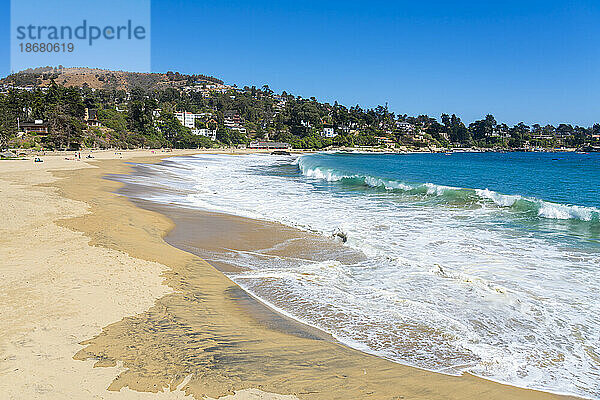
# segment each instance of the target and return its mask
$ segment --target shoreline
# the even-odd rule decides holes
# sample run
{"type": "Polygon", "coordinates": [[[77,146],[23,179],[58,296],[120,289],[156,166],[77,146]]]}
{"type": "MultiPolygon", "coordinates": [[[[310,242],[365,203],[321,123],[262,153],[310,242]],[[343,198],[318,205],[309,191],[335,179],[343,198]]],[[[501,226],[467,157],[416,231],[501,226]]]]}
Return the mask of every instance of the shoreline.
{"type": "MultiPolygon", "coordinates": [[[[179,388],[188,395],[217,397],[243,389],[258,388],[267,392],[279,392],[309,399],[382,398],[470,398],[479,395],[488,398],[568,398],[557,395],[505,385],[467,374],[458,377],[440,374],[402,365],[318,338],[303,337],[266,326],[249,313],[241,304],[240,288],[204,260],[167,244],[163,239],[176,226],[172,220],[161,214],[138,207],[128,199],[115,193],[122,185],[104,178],[107,174],[130,173],[132,168],[122,160],[91,160],[93,167],[52,173],[60,180],[43,184],[57,189],[60,197],[88,204],[90,212],[82,215],[68,215],[57,224],[70,232],[83,233],[92,247],[116,251],[143,262],[166,266],[160,274],[169,288],[147,309],[142,307],[107,325],[101,323],[102,331],[82,343],[85,347],[77,352],[75,360],[96,360],[96,366],[104,367],[122,364],[125,369],[110,384],[109,390],[128,388],[141,393],[160,393],[165,388],[179,388]]],[[[157,162],[174,154],[160,154],[138,159],[134,162],[157,162]]],[[[88,366],[89,362],[73,361],[88,366]]]]}
{"type": "MultiPolygon", "coordinates": [[[[310,245],[322,247],[337,247],[337,242],[333,242],[320,235],[315,234],[277,222],[230,214],[220,211],[206,211],[180,205],[159,203],[148,200],[141,200],[143,194],[153,193],[135,188],[139,183],[125,183],[118,193],[126,195],[134,204],[144,209],[160,213],[173,221],[174,229],[165,235],[164,240],[171,245],[184,251],[197,255],[226,275],[230,272],[240,272],[236,268],[232,269],[227,265],[219,265],[224,262],[214,263],[207,258],[206,248],[214,249],[215,244],[213,239],[209,245],[206,238],[195,239],[199,236],[205,236],[206,232],[195,231],[194,227],[206,226],[205,219],[221,220],[208,225],[220,225],[221,234],[231,233],[225,226],[231,225],[230,220],[237,220],[239,225],[248,225],[250,230],[256,234],[257,225],[269,233],[258,233],[259,237],[265,235],[279,238],[272,243],[258,245],[257,248],[248,249],[248,243],[238,237],[238,228],[234,231],[233,239],[227,242],[228,250],[256,252],[269,255],[264,249],[280,243],[287,234],[281,232],[292,232],[299,237],[317,237],[317,242],[310,245]]],[[[235,282],[255,300],[261,308],[266,307],[273,314],[289,319],[311,331],[319,331],[324,339],[355,350],[365,355],[377,357],[402,366],[447,376],[458,377],[467,375],[503,385],[528,390],[532,390],[570,398],[582,398],[568,393],[543,389],[534,389],[504,381],[478,375],[469,372],[465,369],[457,368],[452,372],[443,372],[412,365],[388,358],[359,344],[354,346],[337,338],[332,334],[313,324],[295,316],[249,290],[239,283],[235,282]]],[[[138,177],[146,177],[133,167],[131,174],[138,177]]],[[[278,253],[294,258],[299,255],[280,252],[278,253]]],[[[452,371],[452,367],[443,369],[452,371]]]]}
{"type": "MultiPolygon", "coordinates": [[[[374,154],[397,154],[402,155],[419,154],[501,153],[571,153],[586,154],[598,152],[597,150],[588,150],[576,148],[503,148],[468,147],[433,148],[411,149],[400,147],[362,147],[336,147],[316,149],[295,149],[291,148],[284,150],[292,154],[300,154],[326,152],[339,153],[374,154]]],[[[220,147],[218,148],[180,149],[148,149],[144,148],[128,149],[94,149],[72,150],[42,150],[15,148],[7,150],[16,154],[22,154],[15,159],[23,159],[23,157],[67,156],[75,156],[79,153],[90,154],[114,153],[116,154],[138,152],[148,152],[150,157],[161,155],[168,157],[176,156],[181,152],[193,154],[269,154],[278,149],[250,148],[234,148],[220,147]]]]}

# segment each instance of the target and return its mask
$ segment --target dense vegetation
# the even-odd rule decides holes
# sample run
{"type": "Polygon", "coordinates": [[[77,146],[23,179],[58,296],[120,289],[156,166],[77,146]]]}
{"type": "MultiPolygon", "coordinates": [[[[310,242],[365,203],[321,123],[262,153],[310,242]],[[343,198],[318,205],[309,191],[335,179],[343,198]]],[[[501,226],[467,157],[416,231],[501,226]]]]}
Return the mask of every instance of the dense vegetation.
{"type": "Polygon", "coordinates": [[[31,90],[11,89],[0,95],[0,146],[57,148],[84,147],[208,147],[220,145],[235,146],[259,139],[289,142],[295,148],[324,148],[330,146],[376,146],[393,143],[411,148],[465,146],[508,148],[539,147],[578,147],[597,144],[600,133],[600,124],[587,128],[565,124],[528,126],[522,123],[512,126],[497,122],[491,114],[466,126],[457,115],[442,114],[440,120],[424,115],[415,117],[395,114],[382,106],[370,109],[317,102],[315,98],[306,99],[287,94],[276,95],[267,86],[238,89],[233,87],[210,91],[205,88],[207,83],[223,84],[219,79],[198,75],[184,75],[169,72],[165,75],[172,80],[184,80],[187,86],[203,82],[204,90],[184,90],[178,87],[147,89],[139,86],[129,91],[113,89],[67,88],[53,82],[47,89],[35,88],[31,90]],[[205,115],[204,119],[196,122],[198,128],[217,129],[217,142],[213,142],[206,137],[193,134],[174,117],[174,112],[183,110],[205,115]],[[30,121],[42,119],[49,127],[49,135],[26,135],[17,137],[18,121],[30,121]],[[82,121],[86,108],[96,110],[101,127],[89,127],[82,121]],[[227,114],[237,116],[246,132],[226,126],[227,114]],[[333,128],[337,136],[329,139],[322,134],[325,126],[333,128]]]}

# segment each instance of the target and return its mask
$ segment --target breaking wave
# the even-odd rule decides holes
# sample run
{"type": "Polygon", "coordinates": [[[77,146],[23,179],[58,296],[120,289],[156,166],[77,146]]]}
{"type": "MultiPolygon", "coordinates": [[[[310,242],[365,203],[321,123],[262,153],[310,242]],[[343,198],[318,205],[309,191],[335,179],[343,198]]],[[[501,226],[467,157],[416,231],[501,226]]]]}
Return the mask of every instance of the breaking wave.
{"type": "Polygon", "coordinates": [[[555,203],[527,196],[503,194],[487,189],[478,189],[462,188],[439,185],[432,183],[411,183],[368,175],[363,175],[321,166],[304,157],[300,157],[297,162],[298,167],[303,175],[310,178],[339,183],[348,186],[362,186],[373,189],[396,193],[401,195],[418,196],[425,200],[452,205],[479,206],[490,206],[508,209],[534,217],[558,220],[575,220],[589,222],[600,222],[600,209],[575,205],[555,203]]]}

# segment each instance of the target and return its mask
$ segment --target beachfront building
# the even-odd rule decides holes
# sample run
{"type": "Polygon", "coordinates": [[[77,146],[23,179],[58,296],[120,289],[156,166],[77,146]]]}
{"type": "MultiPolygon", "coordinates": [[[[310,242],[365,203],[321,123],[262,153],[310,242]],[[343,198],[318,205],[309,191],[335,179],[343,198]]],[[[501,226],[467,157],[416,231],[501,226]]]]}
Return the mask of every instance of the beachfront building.
{"type": "Polygon", "coordinates": [[[380,145],[384,145],[386,147],[392,148],[396,147],[396,143],[395,140],[389,137],[381,136],[374,137],[378,142],[380,145]]]}
{"type": "Polygon", "coordinates": [[[23,122],[18,124],[19,131],[26,133],[32,133],[40,135],[40,134],[44,135],[48,134],[48,125],[42,120],[36,120],[33,122],[23,122]]]}

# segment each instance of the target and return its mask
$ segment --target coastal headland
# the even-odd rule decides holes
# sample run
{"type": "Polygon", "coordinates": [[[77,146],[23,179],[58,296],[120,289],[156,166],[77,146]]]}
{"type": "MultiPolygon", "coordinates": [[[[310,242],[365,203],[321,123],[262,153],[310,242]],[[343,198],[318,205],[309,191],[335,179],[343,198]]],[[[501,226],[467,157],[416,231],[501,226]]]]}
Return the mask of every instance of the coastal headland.
{"type": "MultiPolygon", "coordinates": [[[[29,159],[0,162],[0,195],[3,202],[0,255],[2,262],[0,292],[4,300],[0,304],[0,391],[12,399],[104,398],[161,399],[205,398],[268,399],[557,399],[567,397],[492,382],[472,375],[450,376],[401,365],[343,346],[325,334],[287,319],[262,305],[202,258],[168,244],[163,238],[174,229],[173,220],[160,213],[136,206],[126,197],[116,193],[123,185],[105,177],[112,174],[126,174],[132,170],[127,162],[157,162],[166,156],[192,154],[192,150],[167,153],[145,151],[97,152],[92,159],[48,155],[41,164],[29,159]]],[[[290,228],[229,216],[209,214],[198,216],[208,231],[231,240],[230,246],[254,240],[268,241],[271,235],[301,235],[290,228]]]]}

